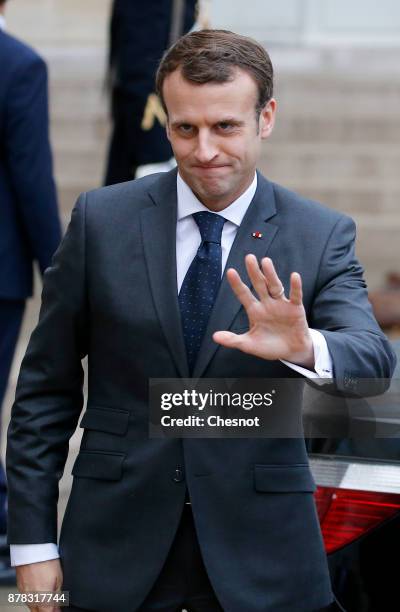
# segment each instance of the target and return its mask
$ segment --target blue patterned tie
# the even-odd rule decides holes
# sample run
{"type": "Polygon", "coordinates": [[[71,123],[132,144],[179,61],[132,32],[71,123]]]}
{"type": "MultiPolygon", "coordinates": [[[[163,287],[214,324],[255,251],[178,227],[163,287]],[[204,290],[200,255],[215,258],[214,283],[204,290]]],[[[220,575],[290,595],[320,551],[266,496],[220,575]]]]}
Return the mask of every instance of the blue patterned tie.
{"type": "Polygon", "coordinates": [[[193,369],[221,281],[222,265],[222,257],[221,240],[222,230],[226,219],[217,214],[209,212],[200,212],[192,214],[200,230],[202,241],[184,279],[179,295],[179,302],[185,343],[189,367],[191,374],[193,369]]]}

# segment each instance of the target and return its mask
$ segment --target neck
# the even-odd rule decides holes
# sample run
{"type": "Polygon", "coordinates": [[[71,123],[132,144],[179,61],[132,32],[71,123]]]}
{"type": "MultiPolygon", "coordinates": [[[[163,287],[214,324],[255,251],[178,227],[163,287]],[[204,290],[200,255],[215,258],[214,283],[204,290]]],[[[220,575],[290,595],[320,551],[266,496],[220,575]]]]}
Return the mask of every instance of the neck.
{"type": "Polygon", "coordinates": [[[212,212],[220,212],[228,207],[246,192],[252,183],[255,177],[256,169],[254,169],[254,173],[249,177],[247,181],[237,188],[237,190],[226,195],[221,194],[221,195],[211,197],[206,194],[198,192],[190,179],[190,175],[188,178],[180,169],[179,172],[180,176],[185,183],[200,202],[212,212]]]}

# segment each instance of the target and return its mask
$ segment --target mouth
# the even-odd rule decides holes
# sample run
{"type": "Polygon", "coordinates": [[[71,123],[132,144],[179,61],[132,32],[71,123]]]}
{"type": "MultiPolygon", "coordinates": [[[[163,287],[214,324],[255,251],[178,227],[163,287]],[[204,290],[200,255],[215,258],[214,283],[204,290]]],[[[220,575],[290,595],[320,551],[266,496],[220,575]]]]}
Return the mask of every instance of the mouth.
{"type": "Polygon", "coordinates": [[[209,166],[199,165],[193,166],[193,168],[201,172],[207,172],[218,171],[229,168],[229,166],[225,164],[223,165],[207,165],[209,166]]]}

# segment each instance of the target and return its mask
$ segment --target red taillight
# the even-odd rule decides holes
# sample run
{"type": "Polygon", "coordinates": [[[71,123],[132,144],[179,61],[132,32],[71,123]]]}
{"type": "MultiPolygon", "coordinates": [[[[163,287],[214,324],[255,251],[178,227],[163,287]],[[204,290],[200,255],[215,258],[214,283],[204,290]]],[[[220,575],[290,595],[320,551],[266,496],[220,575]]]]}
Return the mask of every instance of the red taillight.
{"type": "Polygon", "coordinates": [[[327,553],[331,553],[357,539],[384,521],[390,518],[400,511],[400,494],[379,492],[362,491],[319,486],[315,494],[315,498],[325,546],[327,553]]]}

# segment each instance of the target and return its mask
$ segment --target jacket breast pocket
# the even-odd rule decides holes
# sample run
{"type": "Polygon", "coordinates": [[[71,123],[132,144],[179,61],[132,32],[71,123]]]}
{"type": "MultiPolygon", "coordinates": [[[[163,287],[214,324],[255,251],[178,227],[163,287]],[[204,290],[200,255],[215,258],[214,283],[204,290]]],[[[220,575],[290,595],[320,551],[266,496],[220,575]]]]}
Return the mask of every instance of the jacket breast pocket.
{"type": "Polygon", "coordinates": [[[126,434],[128,427],[129,418],[130,414],[128,410],[109,408],[100,406],[88,405],[80,423],[80,427],[85,429],[108,433],[122,436],[126,434]]]}
{"type": "Polygon", "coordinates": [[[98,479],[105,480],[120,480],[122,475],[122,465],[126,455],[122,453],[88,450],[81,450],[76,459],[72,470],[72,474],[77,477],[98,479]]]}
{"type": "Polygon", "coordinates": [[[256,491],[263,492],[279,493],[292,492],[306,492],[313,493],[316,489],[316,485],[308,465],[304,464],[283,465],[277,464],[256,464],[254,467],[254,486],[256,491]]]}

